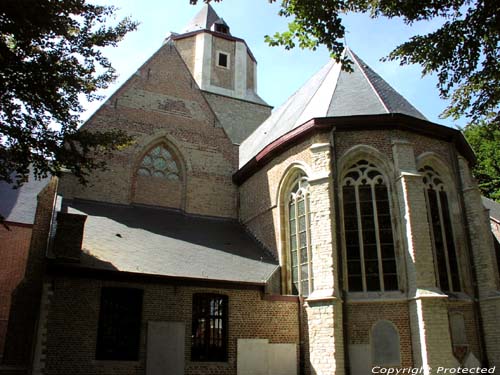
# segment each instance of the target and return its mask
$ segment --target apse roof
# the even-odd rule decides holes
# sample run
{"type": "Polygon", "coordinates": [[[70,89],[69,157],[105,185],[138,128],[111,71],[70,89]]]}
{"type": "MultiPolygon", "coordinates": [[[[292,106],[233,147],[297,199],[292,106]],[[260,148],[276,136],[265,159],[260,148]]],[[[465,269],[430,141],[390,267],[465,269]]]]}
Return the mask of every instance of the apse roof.
{"type": "Polygon", "coordinates": [[[347,56],[353,61],[351,73],[342,71],[339,64],[332,60],[311,78],[281,106],[240,145],[240,167],[244,166],[247,162],[259,153],[264,147],[313,118],[385,114],[398,113],[425,120],[424,116],[355,54],[350,49],[346,49],[347,56]]]}
{"type": "MultiPolygon", "coordinates": [[[[219,24],[227,25],[223,19],[219,17],[213,8],[210,4],[206,4],[190,22],[186,26],[182,33],[186,33],[200,30],[211,29],[212,25],[216,23],[219,24]]],[[[229,36],[231,34],[228,32],[229,36]]]]}

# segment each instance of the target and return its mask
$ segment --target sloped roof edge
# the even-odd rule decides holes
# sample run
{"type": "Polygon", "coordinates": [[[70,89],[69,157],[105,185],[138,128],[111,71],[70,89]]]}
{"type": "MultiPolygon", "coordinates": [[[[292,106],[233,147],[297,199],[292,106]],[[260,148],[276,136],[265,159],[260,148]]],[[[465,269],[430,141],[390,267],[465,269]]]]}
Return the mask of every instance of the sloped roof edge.
{"type": "Polygon", "coordinates": [[[471,164],[475,164],[476,158],[472,149],[459,130],[451,128],[405,114],[396,113],[367,115],[315,118],[310,120],[270,143],[238,170],[233,176],[233,181],[239,186],[275,157],[314,133],[334,130],[344,132],[366,130],[403,130],[455,143],[458,150],[471,164]]]}

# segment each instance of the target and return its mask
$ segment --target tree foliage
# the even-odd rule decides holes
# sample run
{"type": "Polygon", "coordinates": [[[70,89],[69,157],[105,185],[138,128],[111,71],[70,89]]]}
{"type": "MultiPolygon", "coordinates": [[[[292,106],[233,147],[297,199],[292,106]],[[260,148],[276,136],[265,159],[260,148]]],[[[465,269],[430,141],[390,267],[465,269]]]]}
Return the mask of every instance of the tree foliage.
{"type": "Polygon", "coordinates": [[[479,187],[484,195],[500,203],[500,128],[491,124],[483,122],[478,124],[471,124],[465,127],[463,131],[466,138],[476,153],[477,161],[474,171],[475,176],[478,181],[479,187]]]}
{"type": "MultiPolygon", "coordinates": [[[[442,114],[446,117],[450,116],[455,119],[465,116],[474,124],[483,121],[500,126],[500,2],[496,0],[407,0],[403,1],[389,0],[282,0],[279,15],[292,18],[286,31],[279,31],[265,38],[270,45],[279,45],[289,49],[295,47],[314,49],[321,45],[325,45],[336,60],[343,62],[343,67],[349,69],[349,61],[343,56],[345,28],[342,23],[342,16],[350,12],[369,14],[373,18],[379,17],[398,18],[410,25],[416,22],[440,18],[443,22],[442,26],[435,31],[424,35],[417,35],[394,49],[384,60],[397,60],[402,64],[420,64],[424,75],[436,72],[438,79],[438,87],[441,97],[450,100],[450,105],[442,114]]],[[[197,0],[190,0],[195,4],[197,0]]]]}
{"type": "Polygon", "coordinates": [[[83,183],[90,169],[102,168],[104,164],[96,156],[111,152],[131,140],[121,131],[100,132],[77,131],[81,123],[79,115],[83,110],[79,100],[84,96],[89,100],[97,99],[96,90],[107,87],[115,78],[113,69],[102,52],[102,47],[113,46],[130,31],[136,29],[136,24],[128,19],[124,19],[110,26],[108,21],[115,11],[113,7],[87,4],[85,0],[1,0],[0,5],[0,180],[21,183],[26,179],[31,167],[37,177],[53,174],[58,175],[63,168],[70,169],[83,183]]]}

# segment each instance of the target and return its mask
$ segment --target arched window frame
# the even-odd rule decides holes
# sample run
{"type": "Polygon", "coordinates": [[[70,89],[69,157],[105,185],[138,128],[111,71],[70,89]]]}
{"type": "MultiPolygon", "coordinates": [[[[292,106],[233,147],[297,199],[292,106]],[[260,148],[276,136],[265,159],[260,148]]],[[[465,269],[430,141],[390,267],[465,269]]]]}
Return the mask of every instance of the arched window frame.
{"type": "Polygon", "coordinates": [[[445,292],[458,292],[462,291],[462,280],[459,261],[456,234],[456,225],[452,209],[453,200],[455,199],[452,182],[446,170],[429,159],[420,161],[418,170],[422,175],[429,227],[434,259],[434,264],[437,286],[445,292]],[[429,193],[429,189],[436,192],[437,216],[439,220],[439,233],[436,233],[436,229],[433,224],[433,212],[434,210],[431,205],[431,199],[429,193]],[[444,266],[440,265],[440,259],[444,256],[444,265],[447,275],[443,275],[440,269],[444,266]],[[443,245],[443,254],[438,253],[442,251],[437,247],[440,240],[443,245]]]}
{"type": "Polygon", "coordinates": [[[388,169],[386,163],[370,156],[381,154],[376,150],[364,145],[362,149],[358,150],[354,149],[349,152],[343,157],[342,168],[344,172],[340,174],[340,185],[339,189],[341,206],[340,208],[341,216],[344,268],[344,277],[345,289],[350,292],[381,292],[396,291],[401,289],[401,282],[399,278],[399,267],[397,259],[397,235],[392,218],[393,216],[393,208],[390,185],[386,170],[388,169]],[[378,171],[377,175],[367,181],[371,189],[372,198],[375,197],[372,201],[374,227],[378,269],[378,275],[379,283],[378,288],[369,288],[367,284],[367,278],[364,246],[363,239],[363,231],[361,223],[359,193],[358,188],[355,187],[356,200],[357,230],[358,243],[360,255],[359,256],[361,281],[361,288],[354,288],[349,286],[349,251],[347,242],[346,221],[346,203],[344,195],[344,186],[348,181],[352,186],[359,186],[364,177],[362,176],[355,180],[350,175],[354,170],[358,168],[360,162],[365,163],[371,166],[362,173],[363,176],[371,171],[378,171]],[[376,197],[375,186],[377,182],[382,182],[386,192],[386,200],[388,207],[388,214],[383,215],[391,221],[388,227],[386,221],[386,227],[390,229],[391,233],[392,256],[383,258],[380,237],[380,229],[378,213],[378,202],[376,197]],[[395,287],[389,289],[385,284],[384,275],[392,276],[395,287]],[[386,264],[386,269],[393,268],[392,272],[384,271],[384,262],[392,261],[392,265],[386,264]]]}
{"type": "Polygon", "coordinates": [[[301,168],[294,166],[285,175],[280,189],[279,198],[281,209],[282,241],[281,239],[282,249],[280,258],[282,269],[282,289],[284,294],[289,294],[307,296],[311,294],[314,288],[313,263],[311,248],[310,215],[310,196],[308,178],[306,172],[301,168]],[[293,264],[293,256],[292,251],[294,240],[297,253],[297,260],[301,259],[301,251],[306,250],[307,261],[297,265],[297,275],[296,286],[294,286],[293,264]],[[299,236],[292,233],[305,233],[306,241],[306,246],[301,248],[299,241],[299,236]],[[305,223],[305,231],[300,231],[298,216],[304,217],[305,223]],[[298,215],[298,202],[304,201],[304,215],[298,215]],[[302,278],[301,265],[307,267],[307,280],[302,278]],[[290,205],[294,201],[294,211],[291,216],[290,205]],[[307,290],[303,290],[303,281],[307,281],[307,290]],[[290,224],[293,219],[295,221],[292,229],[290,224]]]}
{"type": "Polygon", "coordinates": [[[163,142],[161,142],[149,148],[147,152],[143,154],[136,169],[136,173],[143,176],[164,178],[168,180],[177,181],[181,181],[181,168],[177,159],[168,146],[163,142]],[[165,163],[165,167],[163,168],[157,164],[157,161],[162,161],[165,163]],[[160,172],[163,176],[159,176],[160,172]]]}

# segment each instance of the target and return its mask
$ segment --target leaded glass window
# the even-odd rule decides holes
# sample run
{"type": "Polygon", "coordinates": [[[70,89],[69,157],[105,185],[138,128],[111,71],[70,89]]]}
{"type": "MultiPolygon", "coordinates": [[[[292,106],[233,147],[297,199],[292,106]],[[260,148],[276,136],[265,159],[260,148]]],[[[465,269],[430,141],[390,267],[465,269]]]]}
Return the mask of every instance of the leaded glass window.
{"type": "Polygon", "coordinates": [[[203,293],[198,293],[193,295],[192,313],[192,328],[191,359],[194,361],[227,361],[227,343],[228,301],[228,297],[224,295],[203,293]]]}
{"type": "Polygon", "coordinates": [[[347,269],[347,287],[349,291],[383,291],[398,290],[398,281],[389,198],[386,180],[375,165],[365,160],[361,160],[349,168],[343,180],[342,192],[343,202],[344,235],[347,269]]]}
{"type": "Polygon", "coordinates": [[[163,145],[158,145],[145,155],[138,169],[137,174],[144,176],[148,176],[164,178],[168,180],[179,180],[179,169],[177,164],[172,155],[163,145]]]}
{"type": "Polygon", "coordinates": [[[457,259],[449,207],[447,191],[442,179],[438,173],[431,166],[426,166],[419,170],[423,175],[428,212],[428,218],[434,251],[435,264],[438,286],[446,292],[461,291],[457,259]]]}
{"type": "Polygon", "coordinates": [[[293,185],[288,197],[288,228],[289,266],[291,273],[291,294],[307,296],[313,291],[313,279],[311,255],[310,248],[310,222],[309,205],[308,184],[307,180],[304,176],[300,176],[293,185]]]}

